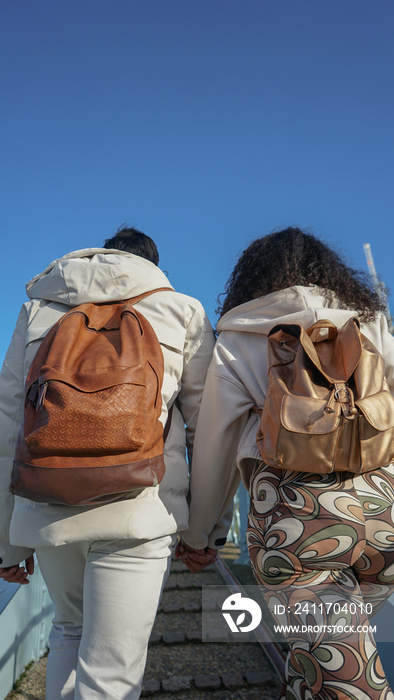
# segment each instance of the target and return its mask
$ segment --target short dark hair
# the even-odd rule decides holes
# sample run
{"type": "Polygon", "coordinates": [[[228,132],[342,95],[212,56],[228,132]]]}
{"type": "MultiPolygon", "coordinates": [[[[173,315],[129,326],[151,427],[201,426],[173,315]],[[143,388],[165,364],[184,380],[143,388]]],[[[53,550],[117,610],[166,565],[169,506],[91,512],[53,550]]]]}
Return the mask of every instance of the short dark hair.
{"type": "Polygon", "coordinates": [[[105,240],[103,247],[106,249],[113,249],[125,251],[142,257],[150,261],[156,265],[159,263],[159,254],[156,245],[152,239],[148,236],[134,227],[130,227],[123,224],[117,231],[114,236],[105,240]]]}
{"type": "Polygon", "coordinates": [[[365,272],[351,268],[337,252],[314,235],[297,227],[289,227],[283,230],[275,231],[252,242],[241,255],[225,287],[226,295],[218,310],[220,316],[235,307],[256,298],[297,285],[320,287],[330,306],[336,296],[339,301],[339,308],[355,310],[363,322],[372,321],[378,312],[385,312],[385,301],[374,288],[372,282],[365,272]]]}

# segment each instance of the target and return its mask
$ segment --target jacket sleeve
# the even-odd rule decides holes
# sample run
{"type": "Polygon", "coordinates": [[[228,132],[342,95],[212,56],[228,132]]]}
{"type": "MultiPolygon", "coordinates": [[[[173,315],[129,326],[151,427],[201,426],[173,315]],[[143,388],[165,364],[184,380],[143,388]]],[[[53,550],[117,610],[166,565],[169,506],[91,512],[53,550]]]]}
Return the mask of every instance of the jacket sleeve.
{"type": "Polygon", "coordinates": [[[386,378],[388,382],[392,395],[394,396],[394,338],[388,330],[387,322],[386,318],[382,315],[381,320],[382,348],[382,352],[385,363],[386,378]]]}
{"type": "Polygon", "coordinates": [[[9,491],[9,486],[13,462],[14,451],[23,414],[24,392],[24,366],[25,340],[27,325],[27,313],[24,305],[19,315],[15,330],[0,373],[0,529],[0,566],[5,568],[19,563],[33,553],[33,549],[13,546],[9,542],[9,526],[13,510],[14,498],[9,491]]]}
{"type": "Polygon", "coordinates": [[[202,549],[208,546],[216,548],[224,544],[231,521],[230,517],[233,498],[240,481],[240,475],[236,462],[239,442],[254,402],[243,385],[236,376],[232,367],[232,359],[218,342],[214,352],[205,387],[197,427],[193,462],[191,474],[190,495],[190,516],[188,530],[182,533],[182,539],[190,546],[197,549],[202,549]]]}
{"type": "Polygon", "coordinates": [[[191,465],[193,454],[193,447],[198,415],[200,407],[207,372],[212,356],[215,340],[211,325],[202,306],[198,304],[188,324],[186,332],[183,355],[183,368],[181,384],[181,388],[177,398],[177,402],[186,426],[186,442],[189,466],[191,465]]]}

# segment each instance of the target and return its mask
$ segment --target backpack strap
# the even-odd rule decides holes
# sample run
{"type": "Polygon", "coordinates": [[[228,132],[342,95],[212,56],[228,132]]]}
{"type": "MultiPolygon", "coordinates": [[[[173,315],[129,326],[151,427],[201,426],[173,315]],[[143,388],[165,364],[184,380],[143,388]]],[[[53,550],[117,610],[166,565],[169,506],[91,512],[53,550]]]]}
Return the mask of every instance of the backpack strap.
{"type": "MultiPolygon", "coordinates": [[[[129,300],[133,305],[138,302],[154,293],[164,291],[175,291],[170,287],[164,287],[162,288],[158,288],[144,293],[130,299],[129,300]]],[[[171,425],[173,409],[173,405],[172,404],[168,411],[167,421],[164,427],[163,434],[163,441],[165,442],[167,438],[171,425]]]]}
{"type": "Polygon", "coordinates": [[[160,288],[157,288],[153,290],[148,291],[144,293],[134,297],[127,300],[133,304],[137,303],[143,299],[157,292],[166,291],[176,291],[171,287],[164,287],[160,288]]]}
{"type": "Polygon", "coordinates": [[[163,434],[163,441],[165,442],[167,438],[171,425],[173,409],[173,405],[172,404],[168,411],[168,414],[166,423],[164,427],[163,434]]]}

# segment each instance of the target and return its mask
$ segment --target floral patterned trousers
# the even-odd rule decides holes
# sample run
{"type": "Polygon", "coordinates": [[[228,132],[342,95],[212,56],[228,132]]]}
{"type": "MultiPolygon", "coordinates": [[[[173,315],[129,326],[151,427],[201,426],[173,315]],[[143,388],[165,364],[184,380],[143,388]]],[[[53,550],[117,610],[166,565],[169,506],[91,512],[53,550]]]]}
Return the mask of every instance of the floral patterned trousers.
{"type": "Polygon", "coordinates": [[[322,475],[281,470],[260,463],[253,474],[250,487],[250,507],[247,538],[252,569],[276,624],[286,626],[286,638],[290,647],[286,668],[286,675],[281,695],[282,700],[394,700],[394,696],[383,671],[371,626],[370,620],[394,589],[394,465],[360,475],[341,472],[322,475]]]}

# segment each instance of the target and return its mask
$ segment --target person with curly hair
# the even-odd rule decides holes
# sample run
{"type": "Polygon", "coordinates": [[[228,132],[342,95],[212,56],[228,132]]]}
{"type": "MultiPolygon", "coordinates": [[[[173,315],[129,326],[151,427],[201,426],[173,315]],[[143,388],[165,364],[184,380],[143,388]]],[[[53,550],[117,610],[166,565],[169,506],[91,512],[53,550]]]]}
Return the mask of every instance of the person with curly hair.
{"type": "Polygon", "coordinates": [[[315,236],[292,226],[257,239],[242,253],[226,286],[226,295],[219,311],[218,338],[206,382],[196,434],[193,468],[191,478],[190,524],[176,550],[193,572],[204,567],[215,550],[225,544],[229,521],[229,509],[241,478],[250,495],[247,539],[253,572],[271,612],[285,611],[285,624],[306,623],[302,635],[295,627],[286,638],[290,647],[281,699],[386,700],[394,697],[382,668],[374,636],[370,633],[369,616],[386,600],[394,583],[394,464],[388,464],[362,475],[348,472],[315,473],[285,470],[263,463],[256,441],[260,416],[252,409],[263,406],[268,388],[267,335],[276,324],[298,324],[307,329],[321,319],[327,319],[340,328],[350,317],[358,316],[362,332],[384,357],[386,377],[390,390],[394,395],[394,339],[388,331],[384,300],[374,289],[365,274],[350,268],[338,254],[315,236]],[[308,606],[305,614],[297,617],[292,595],[301,589],[308,606]]]}

